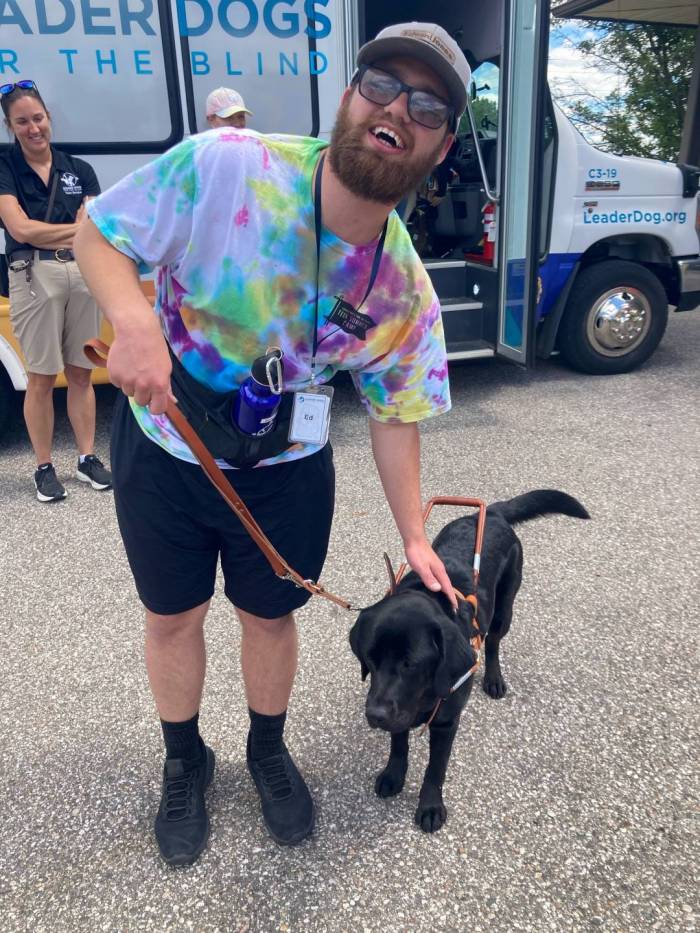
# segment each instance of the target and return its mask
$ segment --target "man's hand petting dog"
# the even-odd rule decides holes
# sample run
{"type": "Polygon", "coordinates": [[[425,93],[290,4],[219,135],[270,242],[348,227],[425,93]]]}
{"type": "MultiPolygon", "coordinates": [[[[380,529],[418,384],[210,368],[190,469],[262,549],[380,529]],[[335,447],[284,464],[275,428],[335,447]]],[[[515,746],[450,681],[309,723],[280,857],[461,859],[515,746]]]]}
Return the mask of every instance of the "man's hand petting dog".
{"type": "MultiPolygon", "coordinates": [[[[391,733],[390,758],[375,780],[375,792],[381,797],[393,797],[403,789],[408,763],[409,730],[426,723],[439,700],[443,700],[430,726],[430,753],[414,821],[426,832],[436,832],[448,818],[441,794],[459,718],[472,690],[473,676],[452,693],[451,688],[478,660],[469,639],[475,634],[473,603],[460,599],[456,615],[450,601],[443,592],[432,592],[413,571],[403,578],[394,592],[360,613],[350,633],[350,646],[360,662],[362,679],[371,676],[365,711],[368,724],[391,733]]],[[[583,519],[590,518],[585,508],[573,497],[555,490],[537,490],[488,507],[477,596],[479,633],[485,640],[484,691],[495,700],[504,697],[507,688],[499,662],[500,642],[510,629],[514,600],[522,581],[523,551],[512,526],[538,516],[562,514],[583,519]]],[[[474,594],[471,566],[476,536],[476,515],[451,521],[436,537],[432,546],[444,564],[452,583],[463,596],[474,594]]]]}

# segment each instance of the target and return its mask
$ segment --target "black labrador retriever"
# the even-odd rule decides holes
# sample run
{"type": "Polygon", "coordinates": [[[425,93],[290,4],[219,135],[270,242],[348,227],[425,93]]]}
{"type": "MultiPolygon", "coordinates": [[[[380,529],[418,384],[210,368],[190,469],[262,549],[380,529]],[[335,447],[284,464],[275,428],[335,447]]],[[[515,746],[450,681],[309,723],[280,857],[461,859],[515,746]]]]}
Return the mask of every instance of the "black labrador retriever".
{"type": "MultiPolygon", "coordinates": [[[[363,681],[370,673],[371,683],[366,702],[366,717],[370,726],[392,733],[389,761],[375,780],[375,792],[382,798],[401,793],[408,765],[408,731],[427,722],[439,699],[444,698],[430,726],[430,753],[414,821],[426,832],[440,830],[447,816],[442,797],[442,787],[454,738],[474,681],[471,676],[452,694],[449,689],[477,662],[472,644],[474,609],[472,603],[460,600],[456,616],[444,594],[430,592],[412,571],[400,581],[394,594],[361,611],[349,635],[352,650],[360,662],[363,681]]],[[[491,698],[502,699],[507,689],[499,664],[499,646],[510,627],[514,601],[522,580],[522,546],[511,526],[542,515],[559,514],[585,519],[591,516],[575,498],[557,490],[537,490],[488,506],[478,588],[478,628],[485,641],[485,669],[482,687],[491,698]]],[[[476,534],[476,514],[450,522],[437,536],[432,545],[445,565],[452,584],[464,595],[473,594],[472,565],[476,534]]]]}

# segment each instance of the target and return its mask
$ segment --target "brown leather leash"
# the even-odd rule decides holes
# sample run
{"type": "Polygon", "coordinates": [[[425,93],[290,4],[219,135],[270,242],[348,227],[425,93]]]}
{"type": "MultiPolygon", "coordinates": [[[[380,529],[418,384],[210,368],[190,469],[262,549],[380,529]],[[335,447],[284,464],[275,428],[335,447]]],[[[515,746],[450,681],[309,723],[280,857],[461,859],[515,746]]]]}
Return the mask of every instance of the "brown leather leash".
{"type": "MultiPolygon", "coordinates": [[[[280,578],[292,582],[295,586],[305,589],[313,595],[318,595],[349,611],[358,612],[364,607],[358,607],[325,589],[321,584],[309,579],[305,579],[292,568],[274,547],[258,524],[233,486],[173,400],[169,398],[165,412],[182,437],[201,466],[207,477],[239,519],[268,561],[274,573],[280,578]]],[[[475,507],[479,509],[473,568],[473,580],[475,592],[478,582],[486,514],[486,505],[482,500],[460,497],[434,497],[428,501],[423,514],[424,526],[434,505],[446,505],[475,507]]],[[[110,347],[98,338],[93,338],[84,345],[84,353],[96,367],[105,367],[110,347]]],[[[408,566],[407,562],[402,563],[395,577],[389,556],[384,554],[391,583],[392,594],[408,566]]],[[[474,615],[472,622],[478,633],[479,628],[476,616],[478,606],[476,594],[465,597],[455,589],[456,596],[474,605],[474,615]]],[[[478,667],[478,662],[449,692],[454,692],[478,667]]],[[[425,730],[436,714],[442,699],[440,699],[423,729],[425,730]]],[[[472,643],[478,638],[477,655],[481,646],[481,635],[471,638],[472,643]]]]}
{"type": "MultiPolygon", "coordinates": [[[[355,607],[347,601],[325,589],[322,585],[310,579],[305,579],[289,565],[274,547],[255,520],[245,504],[187,420],[174,402],[169,398],[165,412],[187,444],[208,478],[241,522],[267,559],[273,571],[279,578],[287,580],[311,593],[325,598],[347,610],[358,611],[362,607],[355,607]]],[[[110,347],[98,338],[93,338],[85,344],[84,351],[89,360],[97,367],[104,367],[110,347]]]]}

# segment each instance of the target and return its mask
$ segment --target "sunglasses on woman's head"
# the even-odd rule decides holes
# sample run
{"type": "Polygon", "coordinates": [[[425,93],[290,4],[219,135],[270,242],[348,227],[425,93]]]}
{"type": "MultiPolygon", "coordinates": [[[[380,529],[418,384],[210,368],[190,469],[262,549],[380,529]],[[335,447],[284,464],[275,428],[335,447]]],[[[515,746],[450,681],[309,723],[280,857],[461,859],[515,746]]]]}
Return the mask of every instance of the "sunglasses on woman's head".
{"type": "Polygon", "coordinates": [[[17,89],[37,89],[34,80],[22,80],[15,83],[9,83],[0,85],[0,95],[5,96],[17,89]]]}
{"type": "Polygon", "coordinates": [[[407,109],[409,117],[418,124],[431,129],[438,129],[455,114],[452,106],[434,93],[409,86],[393,75],[374,66],[362,65],[359,69],[356,81],[360,95],[367,100],[376,104],[386,106],[396,100],[401,93],[407,92],[407,109]]]}

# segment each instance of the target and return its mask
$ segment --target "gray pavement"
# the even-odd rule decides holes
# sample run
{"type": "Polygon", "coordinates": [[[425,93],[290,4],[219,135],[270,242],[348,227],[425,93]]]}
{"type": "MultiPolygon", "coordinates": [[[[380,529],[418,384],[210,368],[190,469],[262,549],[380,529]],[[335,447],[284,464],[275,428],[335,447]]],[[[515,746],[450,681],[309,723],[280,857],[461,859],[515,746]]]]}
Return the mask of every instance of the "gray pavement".
{"type": "MultiPolygon", "coordinates": [[[[289,742],[319,804],[313,839],[295,850],[280,849],[265,834],[245,764],[246,709],[237,668],[238,633],[224,597],[218,592],[208,622],[209,671],[201,718],[204,737],[218,752],[217,774],[209,797],[212,831],[209,847],[195,866],[171,871],[159,859],[150,831],[159,793],[161,744],[143,665],[140,611],[117,533],[110,493],[97,493],[68,478],[69,500],[49,507],[32,499],[30,450],[21,426],[0,443],[0,579],[2,586],[0,733],[0,917],[3,931],[123,930],[320,931],[689,931],[697,928],[698,786],[698,443],[700,315],[672,315],[663,344],[646,368],[624,377],[594,378],[574,374],[554,359],[530,373],[491,360],[452,368],[453,412],[424,426],[424,493],[504,498],[537,487],[559,487],[579,497],[594,517],[590,523],[556,516],[521,526],[526,571],[511,633],[502,646],[508,697],[497,703],[476,689],[462,720],[445,786],[448,822],[436,836],[424,836],[412,823],[428,743],[413,737],[408,781],[402,796],[389,802],[376,798],[371,785],[388,749],[385,736],[367,729],[363,716],[364,688],[346,639],[353,617],[316,598],[300,613],[301,661],[288,727],[289,742]]],[[[398,541],[369,456],[367,426],[348,382],[337,389],[333,433],[338,475],[338,512],[323,583],[354,601],[367,604],[384,591],[383,549],[400,559],[398,541]]],[[[65,477],[75,469],[65,407],[58,407],[56,465],[65,477]]],[[[112,389],[99,391],[99,451],[105,453],[112,389]]],[[[444,509],[434,527],[456,514],[444,509]]]]}

